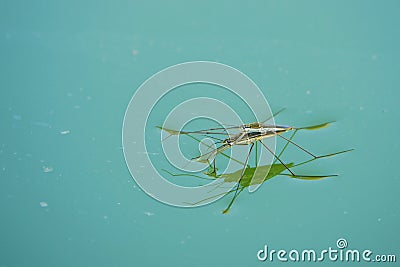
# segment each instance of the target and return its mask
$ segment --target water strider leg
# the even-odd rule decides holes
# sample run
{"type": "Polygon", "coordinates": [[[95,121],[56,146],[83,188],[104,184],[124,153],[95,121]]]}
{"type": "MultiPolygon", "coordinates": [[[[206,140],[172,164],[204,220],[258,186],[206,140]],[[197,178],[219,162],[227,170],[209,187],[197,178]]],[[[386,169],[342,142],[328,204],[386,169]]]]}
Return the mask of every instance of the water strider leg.
{"type": "Polygon", "coordinates": [[[259,141],[274,157],[290,172],[294,177],[295,175],[279,157],[269,148],[260,140],[259,141]]]}
{"type": "Polygon", "coordinates": [[[256,141],[255,146],[255,167],[259,166],[258,165],[258,144],[256,141]]]}
{"type": "MultiPolygon", "coordinates": [[[[354,149],[350,149],[337,152],[323,155],[316,156],[310,152],[294,142],[292,139],[293,136],[289,138],[287,138],[281,135],[277,135],[287,141],[287,144],[290,143],[294,145],[300,149],[313,157],[313,159],[306,161],[303,163],[298,164],[295,166],[299,166],[306,163],[313,161],[317,159],[328,157],[343,153],[348,152],[353,150],[354,149]]],[[[298,131],[296,130],[293,135],[298,131]]]]}
{"type": "MultiPolygon", "coordinates": [[[[280,158],[288,146],[289,144],[289,142],[286,142],[286,143],[279,154],[278,153],[278,158],[280,158]]],[[[294,130],[293,134],[291,135],[289,139],[292,140],[296,134],[298,130],[294,130]]],[[[274,159],[273,164],[275,164],[277,160],[275,157],[275,161],[274,159]]]]}
{"type": "Polygon", "coordinates": [[[287,138],[283,136],[278,134],[279,137],[294,145],[306,153],[310,155],[314,158],[317,159],[315,158],[319,158],[319,156],[316,156],[312,153],[299,145],[290,139],[287,138]]]}
{"type": "Polygon", "coordinates": [[[216,158],[214,157],[211,163],[210,160],[207,160],[209,166],[207,171],[206,174],[212,176],[216,177],[217,175],[216,162],[216,158]]]}
{"type": "MultiPolygon", "coordinates": [[[[231,206],[238,195],[240,184],[241,181],[244,175],[245,171],[247,167],[248,161],[252,150],[254,146],[254,142],[252,142],[247,157],[239,179],[237,182],[237,187],[236,185],[235,193],[229,205],[228,204],[228,208],[223,211],[223,213],[227,213],[229,210],[230,206],[231,206]]],[[[242,188],[240,192],[243,190],[242,188]]]]}
{"type": "Polygon", "coordinates": [[[213,167],[215,173],[216,171],[216,158],[214,158],[213,163],[213,167]]]}
{"type": "Polygon", "coordinates": [[[273,115],[269,117],[262,121],[261,124],[265,123],[266,122],[272,118],[274,118],[279,114],[285,110],[287,108],[283,108],[281,109],[276,112],[272,114],[273,115]]]}
{"type": "Polygon", "coordinates": [[[235,194],[228,206],[223,212],[223,214],[224,214],[228,213],[231,207],[235,200],[244,189],[246,187],[242,187],[238,192],[238,189],[235,190],[235,194]]]}
{"type": "MultiPolygon", "coordinates": [[[[315,178],[323,178],[328,177],[335,176],[337,175],[298,175],[294,174],[280,158],[260,140],[259,140],[262,145],[281,163],[290,173],[290,175],[288,174],[286,175],[296,178],[306,178],[310,179],[315,178]]],[[[303,163],[301,164],[304,164],[311,161],[320,158],[318,157],[303,163]]],[[[343,152],[338,152],[341,153],[348,152],[346,151],[341,151],[343,152]]],[[[337,153],[331,154],[334,155],[339,154],[337,153]]],[[[300,165],[296,165],[294,166],[298,166],[300,165]]],[[[286,174],[282,174],[280,175],[284,175],[286,174]]]]}
{"type": "Polygon", "coordinates": [[[253,142],[250,147],[248,154],[246,158],[245,165],[244,163],[244,168],[242,170],[241,175],[239,179],[238,184],[240,183],[241,179],[242,179],[244,174],[247,167],[248,161],[252,150],[254,146],[254,142],[253,142]]]}

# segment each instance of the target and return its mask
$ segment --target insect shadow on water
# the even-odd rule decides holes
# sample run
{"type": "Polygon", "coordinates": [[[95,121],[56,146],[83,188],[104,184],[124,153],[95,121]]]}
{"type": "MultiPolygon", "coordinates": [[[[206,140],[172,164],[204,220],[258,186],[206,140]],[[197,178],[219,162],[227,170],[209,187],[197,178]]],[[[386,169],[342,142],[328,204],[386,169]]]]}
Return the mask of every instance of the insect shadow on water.
{"type": "MultiPolygon", "coordinates": [[[[312,153],[293,141],[295,134],[300,130],[317,130],[328,126],[333,122],[328,122],[316,125],[304,127],[296,127],[266,124],[264,123],[272,118],[268,118],[262,122],[257,122],[230,127],[220,127],[194,131],[178,131],[158,126],[156,127],[165,131],[169,134],[165,139],[173,135],[185,135],[203,144],[212,150],[192,159],[199,162],[207,163],[210,170],[206,172],[207,178],[192,174],[190,176],[208,180],[223,179],[221,183],[236,183],[235,188],[221,194],[213,196],[196,203],[190,203],[196,205],[209,199],[217,197],[220,195],[234,194],[228,206],[222,213],[227,213],[240,193],[247,187],[249,187],[255,179],[256,183],[262,183],[278,175],[282,175],[304,180],[316,180],[336,176],[335,174],[331,175],[301,175],[294,173],[293,168],[307,164],[318,159],[329,157],[351,151],[351,149],[323,155],[316,155],[312,153]],[[243,165],[242,169],[232,173],[218,175],[216,165],[216,155],[222,155],[243,165]],[[298,163],[285,163],[280,158],[290,143],[311,157],[311,159],[298,163]],[[248,145],[249,149],[244,163],[227,155],[224,151],[236,145],[248,145]],[[259,142],[274,158],[272,165],[257,166],[258,146],[259,142]],[[287,141],[278,155],[261,140],[274,136],[279,137],[287,141]],[[193,135],[201,135],[216,140],[216,144],[220,143],[221,145],[214,149],[209,145],[204,143],[193,135]],[[248,164],[249,158],[255,146],[255,156],[256,166],[251,168],[248,164]],[[267,173],[266,177],[257,177],[256,169],[266,169],[263,174],[267,173]],[[237,129],[238,133],[230,135],[225,130],[237,129]],[[288,138],[283,136],[282,134],[293,130],[292,135],[288,138]],[[215,136],[228,136],[224,139],[215,136]],[[289,173],[282,173],[286,170],[289,173]]],[[[187,174],[175,174],[165,171],[173,176],[187,176],[187,174]]],[[[283,110],[283,109],[273,114],[273,118],[283,110]]]]}

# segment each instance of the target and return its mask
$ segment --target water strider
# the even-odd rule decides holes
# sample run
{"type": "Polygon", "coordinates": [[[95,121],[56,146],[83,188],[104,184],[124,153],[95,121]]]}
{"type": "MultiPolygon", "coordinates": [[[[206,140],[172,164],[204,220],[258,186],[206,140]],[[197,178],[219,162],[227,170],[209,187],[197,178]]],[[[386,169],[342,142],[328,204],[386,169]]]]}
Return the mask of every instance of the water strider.
{"type": "MultiPolygon", "coordinates": [[[[216,155],[221,154],[242,164],[243,168],[236,173],[240,173],[239,177],[236,176],[236,181],[230,181],[237,183],[235,189],[228,191],[227,194],[234,192],[234,195],[228,207],[224,212],[228,212],[234,201],[243,189],[243,179],[247,173],[255,172],[255,170],[252,171],[248,164],[249,159],[255,145],[259,143],[275,158],[274,163],[263,167],[272,168],[268,171],[273,173],[273,168],[279,168],[281,170],[278,174],[290,176],[296,178],[318,179],[335,176],[337,175],[301,175],[295,174],[291,168],[305,164],[314,160],[332,156],[350,151],[353,149],[317,156],[296,143],[292,140],[297,131],[302,130],[314,130],[327,127],[331,122],[310,126],[297,128],[289,126],[275,125],[264,124],[268,119],[263,122],[257,122],[230,127],[213,128],[195,131],[178,131],[169,129],[162,127],[157,127],[173,135],[186,135],[200,142],[200,140],[193,136],[197,134],[206,136],[216,140],[222,145],[206,153],[194,158],[195,161],[207,163],[212,166],[211,171],[205,174],[217,177],[216,168],[216,155]],[[298,164],[286,164],[279,158],[290,143],[312,157],[311,159],[298,164]],[[249,149],[244,163],[236,160],[223,153],[226,150],[237,145],[248,145],[249,149]],[[279,137],[287,141],[281,152],[277,156],[271,148],[264,144],[263,140],[275,136],[279,137]],[[225,131],[229,129],[236,129],[238,133],[230,135],[225,131]],[[286,138],[282,134],[290,131],[294,131],[290,138],[286,138]],[[227,136],[225,139],[217,138],[218,134],[227,136]],[[287,170],[290,174],[283,174],[283,170],[287,170]],[[275,164],[277,160],[281,164],[275,164]]],[[[280,110],[272,116],[275,116],[283,110],[280,110]]],[[[247,185],[250,186],[250,179],[247,185]]]]}

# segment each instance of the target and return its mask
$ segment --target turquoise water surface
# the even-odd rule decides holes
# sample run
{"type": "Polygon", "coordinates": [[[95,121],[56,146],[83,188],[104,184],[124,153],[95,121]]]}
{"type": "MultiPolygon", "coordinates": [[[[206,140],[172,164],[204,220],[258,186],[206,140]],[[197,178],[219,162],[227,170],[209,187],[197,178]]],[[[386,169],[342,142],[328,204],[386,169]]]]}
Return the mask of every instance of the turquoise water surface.
{"type": "MultiPolygon", "coordinates": [[[[346,239],[348,249],[371,250],[374,255],[395,255],[400,262],[400,213],[398,152],[400,66],[399,1],[313,1],[253,1],[246,3],[227,1],[159,1],[1,1],[0,6],[1,129],[0,154],[0,266],[261,266],[296,264],[277,260],[260,262],[256,253],[266,246],[274,250],[337,249],[338,238],[346,239]],[[338,177],[317,181],[300,181],[281,176],[270,180],[254,193],[242,192],[228,215],[220,214],[231,199],[226,198],[200,208],[177,208],[158,202],[143,192],[135,182],[126,165],[122,148],[122,125],[126,108],[137,88],[153,74],[171,65],[194,60],[214,61],[229,65],[245,73],[260,87],[273,110],[287,108],[276,120],[280,124],[301,126],[335,120],[334,124],[326,129],[298,133],[295,140],[314,152],[322,154],[350,148],[354,151],[304,167],[301,171],[311,173],[336,173],[338,177]]],[[[156,125],[179,101],[190,97],[183,92],[160,104],[159,111],[150,117],[156,125]]],[[[325,258],[319,265],[327,266],[364,265],[325,258]]],[[[199,84],[199,95],[206,96],[212,92],[224,100],[224,93],[199,84]]],[[[284,156],[286,161],[296,161],[305,156],[292,147],[284,156]]],[[[151,149],[160,150],[155,128],[148,136],[151,149]]],[[[396,263],[371,263],[367,266],[396,266],[396,263]]],[[[225,102],[236,107],[235,99],[227,98],[225,102]]],[[[159,158],[154,157],[163,169],[167,164],[159,158]]]]}

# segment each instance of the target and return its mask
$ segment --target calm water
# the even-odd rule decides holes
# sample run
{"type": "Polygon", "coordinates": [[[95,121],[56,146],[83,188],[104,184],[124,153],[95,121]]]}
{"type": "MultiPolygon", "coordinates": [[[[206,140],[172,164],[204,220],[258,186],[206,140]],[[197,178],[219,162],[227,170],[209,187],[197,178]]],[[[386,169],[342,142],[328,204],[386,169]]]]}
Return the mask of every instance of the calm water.
{"type": "MultiPolygon", "coordinates": [[[[256,253],[266,245],[273,249],[310,249],[321,250],[336,246],[337,238],[345,238],[350,249],[370,249],[376,254],[399,254],[400,237],[399,232],[400,214],[398,158],[399,102],[400,70],[399,3],[395,1],[335,1],[330,3],[318,1],[268,1],[242,5],[226,1],[216,4],[212,1],[189,5],[184,1],[160,4],[129,1],[114,3],[95,3],[38,1],[4,2],[0,4],[1,131],[0,150],[0,266],[222,266],[259,266],[273,263],[257,261],[256,253]],[[299,126],[332,120],[337,122],[327,129],[299,134],[295,140],[320,154],[355,147],[353,152],[323,161],[310,171],[341,174],[336,179],[307,182],[277,176],[253,194],[243,193],[227,216],[220,214],[230,200],[224,199],[201,208],[187,209],[170,207],[154,200],[139,189],[127,169],[121,148],[121,132],[124,113],[131,97],[140,84],[157,71],[178,63],[193,60],[210,60],[230,65],[244,72],[260,86],[273,109],[288,108],[278,119],[279,123],[299,126]]],[[[341,266],[348,263],[324,260],[325,266],[341,266]]],[[[285,156],[289,160],[299,155],[294,149],[285,156]]],[[[378,266],[395,266],[387,262],[378,266]]]]}

